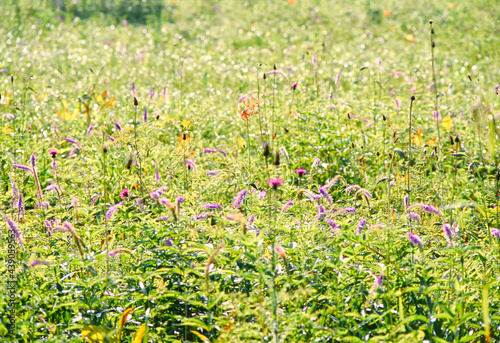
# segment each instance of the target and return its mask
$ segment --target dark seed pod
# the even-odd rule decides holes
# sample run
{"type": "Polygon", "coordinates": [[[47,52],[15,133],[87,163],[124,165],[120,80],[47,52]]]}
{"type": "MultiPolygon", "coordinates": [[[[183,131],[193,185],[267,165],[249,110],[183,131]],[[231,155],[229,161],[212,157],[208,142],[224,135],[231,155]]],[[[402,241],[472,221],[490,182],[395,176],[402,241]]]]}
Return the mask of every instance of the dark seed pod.
{"type": "Polygon", "coordinates": [[[280,157],[279,152],[276,152],[275,158],[273,163],[275,166],[279,166],[280,164],[280,157]]]}
{"type": "Polygon", "coordinates": [[[434,29],[432,27],[431,32],[431,34],[434,34],[434,29]]]}
{"type": "Polygon", "coordinates": [[[354,143],[352,143],[352,147],[354,150],[355,146],[354,143]]]}
{"type": "Polygon", "coordinates": [[[416,99],[414,95],[411,96],[411,101],[415,101],[415,99],[416,99]]]}
{"type": "Polygon", "coordinates": [[[138,101],[136,97],[134,97],[133,102],[135,107],[139,106],[138,105],[138,101]]]}
{"type": "Polygon", "coordinates": [[[129,171],[130,170],[133,160],[133,156],[131,153],[127,161],[126,167],[129,171]]]}
{"type": "Polygon", "coordinates": [[[377,156],[380,156],[380,154],[381,153],[377,152],[377,156]]]}
{"type": "Polygon", "coordinates": [[[432,43],[432,48],[436,48],[434,47],[436,46],[434,40],[432,43]]]}
{"type": "Polygon", "coordinates": [[[460,139],[458,134],[455,138],[455,142],[458,143],[460,142],[460,139]]]}
{"type": "Polygon", "coordinates": [[[187,140],[187,133],[183,133],[183,140],[187,140]]]}
{"type": "Polygon", "coordinates": [[[386,118],[384,114],[383,117],[383,121],[386,121],[386,118]]]}
{"type": "Polygon", "coordinates": [[[268,143],[265,143],[264,147],[263,156],[266,157],[270,156],[270,152],[269,145],[268,143]]]}
{"type": "Polygon", "coordinates": [[[451,145],[454,145],[454,140],[452,136],[451,135],[449,136],[451,145]]]}
{"type": "Polygon", "coordinates": [[[106,145],[104,145],[103,148],[103,152],[105,155],[108,151],[108,149],[106,145]]]}
{"type": "Polygon", "coordinates": [[[429,21],[429,24],[432,24],[433,22],[433,20],[431,18],[429,21]]]}
{"type": "Polygon", "coordinates": [[[266,80],[266,74],[264,72],[263,77],[263,79],[266,80]]]}

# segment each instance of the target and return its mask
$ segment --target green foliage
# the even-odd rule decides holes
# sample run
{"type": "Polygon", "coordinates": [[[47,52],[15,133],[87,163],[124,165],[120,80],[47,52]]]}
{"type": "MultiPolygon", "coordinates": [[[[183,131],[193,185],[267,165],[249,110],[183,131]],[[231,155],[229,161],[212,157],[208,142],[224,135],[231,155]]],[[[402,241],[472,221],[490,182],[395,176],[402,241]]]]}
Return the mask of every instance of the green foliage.
{"type": "MultiPolygon", "coordinates": [[[[16,326],[10,335],[8,296],[0,297],[0,337],[26,342],[250,342],[492,342],[500,340],[500,242],[492,229],[499,228],[499,96],[494,92],[499,79],[497,9],[493,2],[435,1],[423,7],[415,1],[344,2],[318,1],[23,1],[2,4],[0,62],[0,212],[12,219],[24,238],[24,246],[16,245],[16,326]],[[435,100],[428,19],[433,18],[439,120],[434,120],[435,100]],[[30,156],[36,156],[36,172],[12,166],[17,163],[30,167],[30,156]],[[421,248],[409,240],[410,231],[422,239],[421,248]],[[284,180],[275,190],[268,183],[270,177],[284,180]],[[410,95],[416,96],[412,109],[412,128],[409,124],[410,95]],[[247,193],[238,207],[237,194],[246,188],[247,193]],[[451,239],[446,240],[445,225],[451,225],[451,239]],[[302,177],[295,173],[298,167],[308,170],[302,177]],[[44,198],[37,197],[39,184],[44,198]]],[[[0,287],[7,294],[10,223],[1,218],[1,255],[4,274],[0,287]]]]}

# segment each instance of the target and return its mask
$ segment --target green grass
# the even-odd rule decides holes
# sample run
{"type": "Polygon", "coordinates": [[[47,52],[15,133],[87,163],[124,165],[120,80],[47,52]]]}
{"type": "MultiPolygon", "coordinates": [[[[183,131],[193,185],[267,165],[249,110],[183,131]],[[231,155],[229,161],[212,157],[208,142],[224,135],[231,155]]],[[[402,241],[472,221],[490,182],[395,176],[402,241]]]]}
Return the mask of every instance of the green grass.
{"type": "Polygon", "coordinates": [[[145,342],[421,342],[494,342],[500,339],[500,241],[493,234],[499,226],[499,146],[500,96],[494,92],[500,81],[500,10],[494,1],[426,1],[295,1],[145,1],[33,1],[1,3],[0,45],[0,211],[15,222],[25,240],[22,246],[9,240],[10,228],[2,217],[0,334],[4,341],[43,342],[83,342],[82,333],[95,336],[93,342],[139,342],[142,324],[145,342]],[[15,329],[9,334],[8,255],[14,245],[16,276],[15,329]],[[238,113],[239,97],[249,93],[263,102],[247,124],[238,113]],[[433,18],[438,107],[442,120],[436,128],[429,18],[433,18]],[[13,167],[13,163],[29,166],[32,154],[36,157],[37,175],[44,198],[38,199],[34,173],[13,167]],[[443,233],[443,224],[459,226],[450,245],[443,233]],[[423,239],[422,248],[412,244],[407,235],[411,232],[423,239]],[[239,209],[232,204],[241,190],[248,190],[239,209]],[[421,204],[436,206],[443,215],[425,213],[421,204]],[[284,180],[275,191],[267,184],[270,177],[284,180]],[[57,149],[57,175],[53,174],[51,149],[57,149]],[[411,132],[409,127],[410,97],[414,95],[411,132]],[[222,209],[205,209],[206,203],[219,203],[222,209]],[[294,171],[300,167],[308,171],[301,179],[294,171]],[[134,82],[138,104],[135,108],[131,87],[134,82]],[[203,152],[205,148],[219,149],[228,154],[203,152]],[[311,201],[311,193],[331,195],[311,201]],[[408,212],[417,213],[421,219],[409,221],[408,212]],[[270,157],[263,157],[265,144],[270,144],[270,157]],[[131,193],[126,199],[119,196],[125,187],[131,193]],[[185,159],[195,162],[196,169],[186,167],[185,159]],[[123,327],[124,311],[133,308],[123,327]],[[405,207],[404,196],[410,195],[410,209],[405,207]],[[61,195],[46,188],[59,185],[61,195]],[[23,210],[18,212],[19,192],[22,196],[23,210]],[[280,211],[289,200],[295,203],[285,211],[280,211]],[[333,231],[327,220],[342,226],[333,231]],[[367,222],[362,230],[356,229],[363,218],[367,222]],[[326,211],[318,221],[318,206],[326,211]],[[176,199],[182,195],[185,200],[177,207],[176,199]],[[280,165],[272,164],[279,151],[280,165]],[[51,236],[45,220],[54,226],[51,236]],[[384,281],[376,288],[377,276],[384,281]],[[254,215],[253,226],[246,223],[254,215]]]}

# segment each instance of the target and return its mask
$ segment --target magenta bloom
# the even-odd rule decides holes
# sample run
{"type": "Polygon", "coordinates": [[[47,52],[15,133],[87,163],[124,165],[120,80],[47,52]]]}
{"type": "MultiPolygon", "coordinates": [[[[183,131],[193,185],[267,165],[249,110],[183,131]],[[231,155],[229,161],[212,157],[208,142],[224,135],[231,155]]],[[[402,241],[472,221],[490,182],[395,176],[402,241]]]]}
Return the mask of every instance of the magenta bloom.
{"type": "Polygon", "coordinates": [[[270,178],[268,182],[269,186],[276,190],[279,185],[280,187],[283,183],[283,180],[279,178],[270,178]]]}
{"type": "Polygon", "coordinates": [[[408,237],[413,244],[416,245],[421,248],[423,247],[423,243],[420,237],[417,235],[410,232],[409,234],[408,232],[408,237]]]}
{"type": "Polygon", "coordinates": [[[296,89],[298,85],[296,82],[294,83],[293,83],[291,87],[293,89],[291,90],[296,90],[296,89]]]}
{"type": "Polygon", "coordinates": [[[55,158],[58,153],[59,152],[55,149],[51,149],[49,152],[49,153],[53,159],[54,158],[55,158]]]}
{"type": "Polygon", "coordinates": [[[130,194],[128,189],[126,188],[125,188],[121,191],[120,196],[121,198],[125,198],[129,197],[130,194]]]}
{"type": "Polygon", "coordinates": [[[192,169],[196,171],[197,167],[196,169],[196,164],[192,161],[188,159],[184,159],[186,160],[182,160],[182,162],[185,162],[187,167],[189,168],[187,169],[192,169]]]}
{"type": "Polygon", "coordinates": [[[299,169],[296,170],[296,172],[299,176],[300,177],[301,177],[308,172],[304,169],[299,168],[299,169]]]}

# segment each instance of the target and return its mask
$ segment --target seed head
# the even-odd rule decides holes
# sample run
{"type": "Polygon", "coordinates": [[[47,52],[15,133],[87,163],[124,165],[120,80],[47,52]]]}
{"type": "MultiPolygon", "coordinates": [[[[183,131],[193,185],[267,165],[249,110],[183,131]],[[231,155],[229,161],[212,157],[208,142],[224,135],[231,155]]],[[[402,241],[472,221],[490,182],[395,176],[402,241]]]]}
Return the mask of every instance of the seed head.
{"type": "Polygon", "coordinates": [[[138,105],[138,101],[136,97],[134,97],[133,102],[135,107],[139,106],[138,105]]]}

